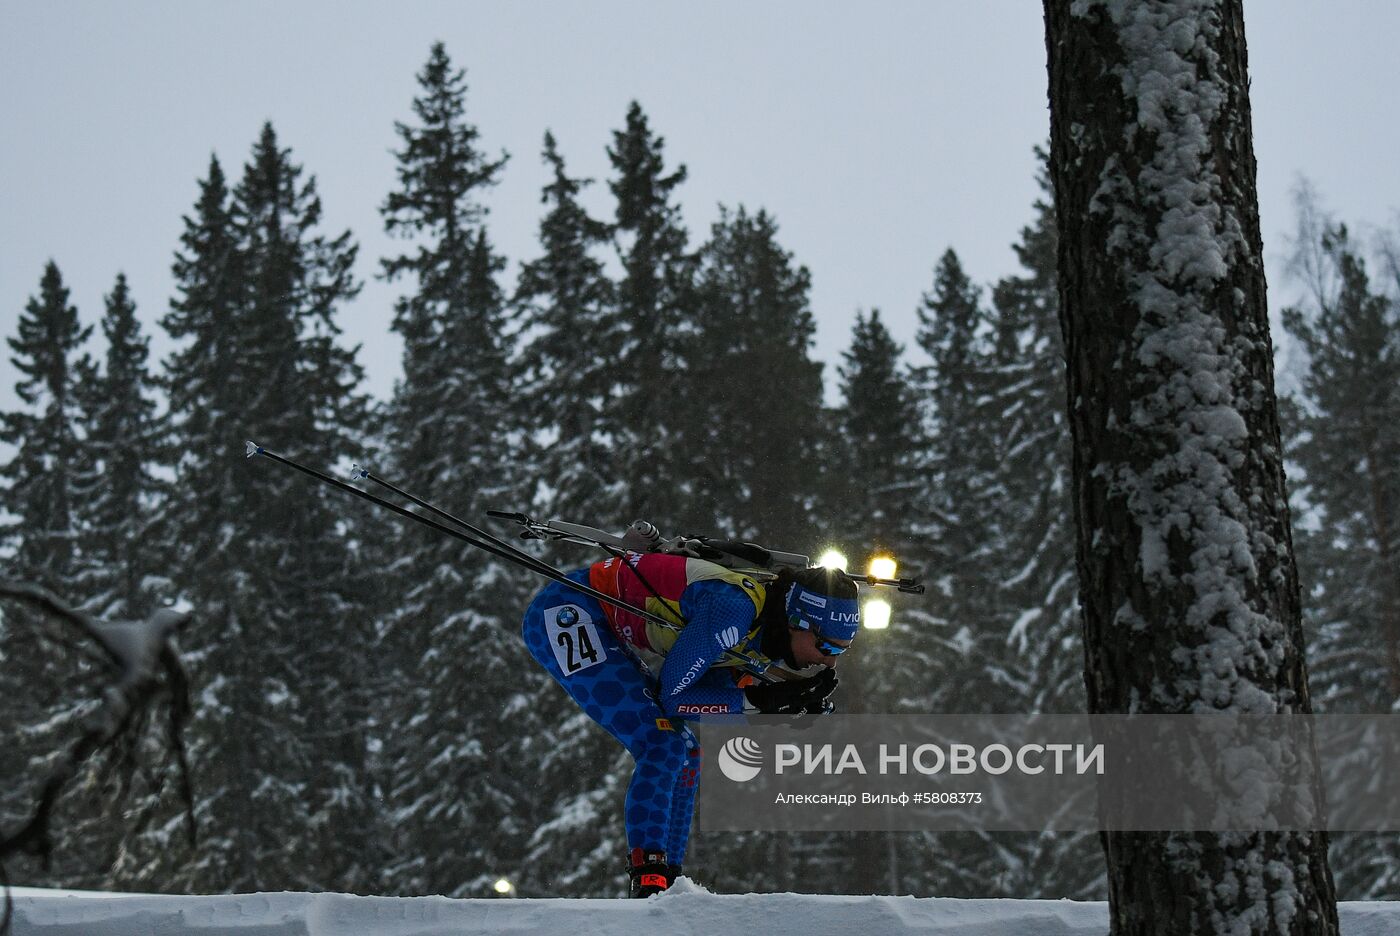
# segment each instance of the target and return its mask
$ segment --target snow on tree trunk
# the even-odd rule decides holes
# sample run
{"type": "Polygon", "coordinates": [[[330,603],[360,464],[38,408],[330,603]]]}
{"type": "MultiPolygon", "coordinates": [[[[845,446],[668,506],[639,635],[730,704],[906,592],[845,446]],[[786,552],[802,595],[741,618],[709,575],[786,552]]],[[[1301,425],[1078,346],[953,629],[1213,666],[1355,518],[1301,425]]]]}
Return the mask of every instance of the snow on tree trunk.
{"type": "MultiPolygon", "coordinates": [[[[1242,10],[1239,0],[1181,0],[1153,3],[1046,0],[1054,181],[1058,208],[1061,321],[1066,345],[1081,597],[1090,710],[1097,713],[1307,712],[1310,707],[1275,400],[1252,147],[1242,10]]],[[[1323,834],[1105,833],[1113,933],[1336,934],[1335,898],[1323,834]]]]}

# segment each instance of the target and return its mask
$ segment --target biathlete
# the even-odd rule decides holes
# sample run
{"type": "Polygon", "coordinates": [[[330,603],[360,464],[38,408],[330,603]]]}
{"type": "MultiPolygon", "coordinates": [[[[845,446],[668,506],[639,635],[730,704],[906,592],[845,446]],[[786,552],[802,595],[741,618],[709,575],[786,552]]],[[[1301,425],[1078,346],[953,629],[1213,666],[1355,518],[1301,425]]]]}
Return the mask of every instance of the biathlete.
{"type": "Polygon", "coordinates": [[[676,623],[674,630],[594,599],[561,583],[551,583],[535,596],[524,618],[523,636],[530,652],[581,708],[631,752],[636,764],[626,793],[625,816],[631,897],[646,897],[667,889],[681,873],[701,770],[701,748],[684,720],[749,712],[795,714],[830,712],[837,657],[848,650],[860,626],[856,586],[845,574],[823,568],[784,570],[767,582],[698,558],[658,553],[628,553],[567,574],[568,578],[676,623]],[[746,669],[764,670],[781,661],[791,679],[758,683],[746,669]],[[666,658],[656,676],[632,648],[647,649],[666,658]]]}

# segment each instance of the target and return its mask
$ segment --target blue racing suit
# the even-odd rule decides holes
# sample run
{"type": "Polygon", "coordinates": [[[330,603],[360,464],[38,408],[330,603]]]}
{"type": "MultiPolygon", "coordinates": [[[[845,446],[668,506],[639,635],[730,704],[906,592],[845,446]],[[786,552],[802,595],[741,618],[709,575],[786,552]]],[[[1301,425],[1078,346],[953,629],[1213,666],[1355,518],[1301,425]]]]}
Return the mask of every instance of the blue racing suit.
{"type": "MultiPolygon", "coordinates": [[[[679,592],[679,609],[685,624],[668,648],[625,623],[621,624],[596,600],[561,583],[551,583],[538,593],[525,614],[522,635],[531,654],[593,720],[615,737],[634,756],[635,766],[626,796],[625,817],[629,848],[666,852],[668,862],[680,865],[686,850],[701,769],[701,748],[684,719],[738,714],[744,711],[743,675],[725,657],[730,648],[751,655],[761,667],[769,661],[760,654],[761,632],[755,621],[763,600],[762,586],[745,579],[742,586],[717,578],[694,581],[681,578],[661,591],[679,592]],[[648,647],[666,656],[657,677],[629,644],[648,647]]],[[[569,573],[569,580],[589,584],[589,568],[569,573]]],[[[665,556],[689,564],[693,575],[697,560],[665,556]]]]}

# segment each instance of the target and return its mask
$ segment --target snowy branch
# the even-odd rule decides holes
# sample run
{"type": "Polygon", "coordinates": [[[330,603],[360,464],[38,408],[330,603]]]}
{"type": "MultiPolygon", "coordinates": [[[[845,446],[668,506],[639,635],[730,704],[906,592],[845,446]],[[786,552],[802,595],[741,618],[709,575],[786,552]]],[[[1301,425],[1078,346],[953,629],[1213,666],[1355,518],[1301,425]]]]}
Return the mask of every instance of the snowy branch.
{"type": "Polygon", "coordinates": [[[71,606],[46,589],[31,583],[0,579],[0,597],[28,605],[61,625],[60,633],[49,636],[64,646],[77,650],[108,670],[97,706],[85,717],[79,736],[51,760],[51,767],[35,789],[33,813],[16,831],[0,830],[0,860],[19,851],[46,857],[51,850],[51,819],[56,802],[90,759],[102,752],[112,753],[129,773],[136,769],[136,749],[152,716],[164,705],[168,707],[167,746],[177,765],[189,834],[193,841],[195,830],[189,774],[181,732],[191,713],[188,681],[173,638],[188,622],[191,615],[164,608],[139,621],[103,621],[71,606]]]}

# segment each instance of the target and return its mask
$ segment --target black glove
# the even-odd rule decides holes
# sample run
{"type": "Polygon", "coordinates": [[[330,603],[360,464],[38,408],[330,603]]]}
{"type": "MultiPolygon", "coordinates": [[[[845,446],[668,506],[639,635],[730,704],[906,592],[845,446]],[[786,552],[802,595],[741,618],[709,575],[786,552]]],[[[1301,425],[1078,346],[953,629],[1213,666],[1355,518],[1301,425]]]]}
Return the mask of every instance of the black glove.
{"type": "Polygon", "coordinates": [[[825,701],[835,689],[839,681],[834,670],[829,667],[817,675],[797,680],[781,681],[750,686],[744,690],[748,701],[763,714],[788,714],[821,713],[827,710],[825,701]]]}
{"type": "MultiPolygon", "coordinates": [[[[806,709],[805,714],[832,714],[835,710],[835,704],[828,699],[823,699],[813,703],[806,709]]],[[[797,730],[805,730],[809,729],[817,724],[816,719],[801,717],[800,715],[789,717],[788,726],[797,730]]]]}

